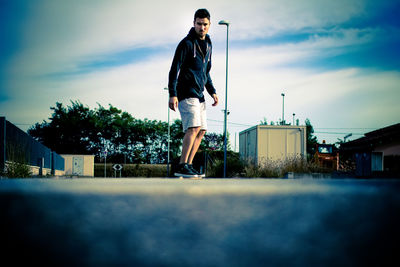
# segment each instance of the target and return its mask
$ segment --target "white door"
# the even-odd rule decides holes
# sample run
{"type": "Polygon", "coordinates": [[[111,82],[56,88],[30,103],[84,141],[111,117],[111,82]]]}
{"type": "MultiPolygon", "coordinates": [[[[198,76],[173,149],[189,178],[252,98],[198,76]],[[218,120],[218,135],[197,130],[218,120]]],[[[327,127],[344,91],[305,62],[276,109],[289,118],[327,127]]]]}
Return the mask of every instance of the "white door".
{"type": "Polygon", "coordinates": [[[73,169],[72,171],[73,175],[83,176],[83,157],[73,157],[73,169]]]}

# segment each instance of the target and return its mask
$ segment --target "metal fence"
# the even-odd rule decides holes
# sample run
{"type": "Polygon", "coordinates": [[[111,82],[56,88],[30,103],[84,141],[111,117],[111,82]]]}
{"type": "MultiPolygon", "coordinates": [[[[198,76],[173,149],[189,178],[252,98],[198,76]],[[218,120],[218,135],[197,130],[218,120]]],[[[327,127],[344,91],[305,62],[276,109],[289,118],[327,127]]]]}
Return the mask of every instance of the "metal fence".
{"type": "Polygon", "coordinates": [[[51,169],[52,173],[56,170],[64,171],[64,158],[52,151],[48,148],[8,121],[7,121],[5,117],[0,117],[0,167],[3,171],[6,161],[23,163],[28,165],[51,169]]]}

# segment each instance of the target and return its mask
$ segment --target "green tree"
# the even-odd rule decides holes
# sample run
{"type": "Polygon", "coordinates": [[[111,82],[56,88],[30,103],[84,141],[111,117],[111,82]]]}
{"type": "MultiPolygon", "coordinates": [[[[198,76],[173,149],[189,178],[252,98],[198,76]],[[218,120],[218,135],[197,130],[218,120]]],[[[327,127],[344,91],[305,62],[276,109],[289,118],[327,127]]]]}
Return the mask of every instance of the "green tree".
{"type": "MultiPolygon", "coordinates": [[[[71,105],[66,107],[60,103],[56,103],[56,106],[50,108],[53,112],[49,122],[45,121],[36,124],[28,130],[29,134],[48,147],[60,154],[94,154],[96,157],[96,161],[104,160],[104,151],[107,151],[107,160],[116,163],[166,163],[168,150],[168,124],[165,122],[146,119],[142,120],[134,118],[130,114],[110,105],[107,109],[99,104],[93,111],[78,101],[71,101],[71,105]]],[[[172,156],[177,156],[180,152],[183,135],[182,128],[182,124],[180,120],[176,120],[171,125],[171,152],[172,156]]]]}
{"type": "Polygon", "coordinates": [[[176,119],[172,124],[170,130],[171,128],[171,141],[170,146],[171,156],[172,158],[176,158],[180,155],[181,151],[182,141],[183,141],[184,133],[182,130],[183,126],[182,125],[182,121],[178,119],[176,119]]]}
{"type": "Polygon", "coordinates": [[[37,123],[27,131],[28,133],[46,146],[59,153],[72,154],[84,154],[92,152],[91,138],[96,134],[94,113],[87,107],[78,101],[71,101],[72,106],[65,107],[60,103],[57,102],[55,107],[50,108],[53,112],[50,122],[43,121],[41,124],[37,123]]]}
{"type": "Polygon", "coordinates": [[[102,152],[107,151],[109,157],[111,161],[121,163],[132,161],[132,156],[135,152],[133,147],[131,145],[131,136],[133,135],[132,126],[136,121],[128,112],[123,112],[110,104],[108,109],[107,109],[98,104],[98,108],[94,110],[96,117],[96,136],[93,140],[93,145],[96,149],[99,157],[102,152]]]}
{"type": "Polygon", "coordinates": [[[260,121],[260,125],[268,125],[268,122],[266,117],[264,117],[263,120],[260,121]]]}
{"type": "Polygon", "coordinates": [[[316,146],[318,143],[317,137],[315,136],[314,135],[314,129],[309,119],[307,118],[305,121],[307,136],[307,153],[309,157],[311,157],[315,154],[316,150],[316,146]]]}
{"type": "Polygon", "coordinates": [[[202,141],[200,148],[202,150],[221,150],[223,149],[224,139],[223,134],[210,133],[206,133],[202,141]]]}

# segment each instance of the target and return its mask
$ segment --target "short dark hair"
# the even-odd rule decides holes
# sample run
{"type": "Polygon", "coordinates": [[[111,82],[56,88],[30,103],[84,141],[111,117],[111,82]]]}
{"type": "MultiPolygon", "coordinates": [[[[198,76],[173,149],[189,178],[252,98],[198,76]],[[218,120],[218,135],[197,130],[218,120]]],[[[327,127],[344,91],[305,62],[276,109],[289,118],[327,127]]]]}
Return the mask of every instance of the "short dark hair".
{"type": "Polygon", "coordinates": [[[197,18],[201,18],[199,19],[206,18],[209,20],[210,20],[210,14],[208,10],[206,9],[199,9],[195,12],[194,19],[195,21],[196,19],[197,18]]]}

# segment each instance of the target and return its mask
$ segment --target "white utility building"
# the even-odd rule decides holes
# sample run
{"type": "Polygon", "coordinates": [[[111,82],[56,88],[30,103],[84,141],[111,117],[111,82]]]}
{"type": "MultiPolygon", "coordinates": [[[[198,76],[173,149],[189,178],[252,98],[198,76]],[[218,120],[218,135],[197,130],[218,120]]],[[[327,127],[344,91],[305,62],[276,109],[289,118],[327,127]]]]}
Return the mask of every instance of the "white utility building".
{"type": "Polygon", "coordinates": [[[301,126],[279,125],[275,126],[265,125],[258,125],[242,131],[239,135],[239,152],[242,159],[251,161],[257,164],[261,164],[267,160],[271,160],[275,161],[280,160],[284,160],[295,157],[302,157],[306,158],[307,137],[306,134],[306,126],[301,126]]]}

